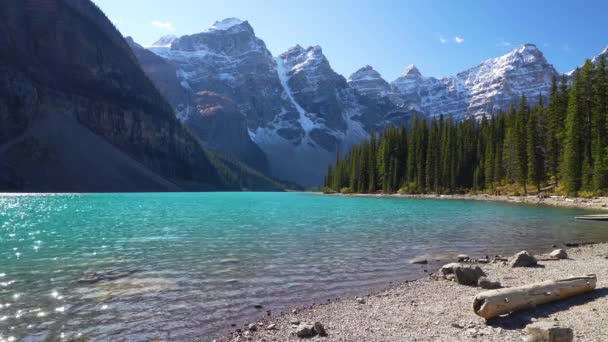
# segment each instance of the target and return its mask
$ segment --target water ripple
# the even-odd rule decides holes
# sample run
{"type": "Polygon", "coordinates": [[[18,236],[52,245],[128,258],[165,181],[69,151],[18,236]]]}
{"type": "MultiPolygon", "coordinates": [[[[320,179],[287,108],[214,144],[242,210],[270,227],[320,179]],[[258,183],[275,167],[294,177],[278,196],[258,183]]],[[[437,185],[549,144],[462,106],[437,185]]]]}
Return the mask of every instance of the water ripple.
{"type": "Polygon", "coordinates": [[[511,253],[523,248],[544,249],[554,243],[570,240],[608,240],[608,231],[600,224],[571,220],[582,211],[575,210],[480,202],[398,199],[343,198],[294,193],[274,194],[217,193],[213,194],[0,194],[0,295],[0,341],[89,340],[171,340],[182,341],[215,333],[247,317],[265,314],[266,310],[284,310],[291,305],[310,303],[357,293],[384,286],[387,282],[422,276],[425,266],[408,264],[411,258],[423,255],[433,262],[427,267],[436,267],[434,259],[446,259],[463,252],[476,256],[491,253],[511,253]],[[88,283],[78,281],[84,274],[101,274],[118,270],[133,270],[125,277],[88,283]]]}

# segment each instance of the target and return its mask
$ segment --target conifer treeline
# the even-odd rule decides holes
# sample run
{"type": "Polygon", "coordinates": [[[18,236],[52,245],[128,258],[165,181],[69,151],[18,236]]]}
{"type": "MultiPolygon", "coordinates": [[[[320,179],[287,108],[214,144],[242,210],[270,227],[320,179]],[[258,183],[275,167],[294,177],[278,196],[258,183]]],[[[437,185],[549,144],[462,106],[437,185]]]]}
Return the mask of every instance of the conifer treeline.
{"type": "Polygon", "coordinates": [[[604,58],[595,65],[589,61],[575,72],[570,87],[564,75],[559,82],[553,78],[548,103],[544,104],[541,98],[528,101],[523,96],[516,107],[512,104],[507,112],[501,112],[490,118],[483,117],[480,121],[472,119],[456,122],[450,117],[434,117],[430,122],[413,115],[409,128],[392,126],[378,136],[372,132],[369,141],[353,146],[346,156],[337,155],[335,165],[329,167],[324,182],[325,190],[362,193],[382,192],[391,193],[399,191],[409,193],[459,193],[473,191],[499,192],[504,188],[522,190],[524,194],[532,190],[536,192],[550,184],[570,195],[607,193],[608,186],[608,77],[604,58]]]}

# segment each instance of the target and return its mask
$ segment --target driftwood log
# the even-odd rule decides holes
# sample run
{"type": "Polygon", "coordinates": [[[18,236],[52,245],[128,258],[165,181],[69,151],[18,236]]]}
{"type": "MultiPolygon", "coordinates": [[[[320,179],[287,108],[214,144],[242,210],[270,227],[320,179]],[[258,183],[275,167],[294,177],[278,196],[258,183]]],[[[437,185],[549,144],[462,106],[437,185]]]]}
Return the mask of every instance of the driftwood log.
{"type": "Polygon", "coordinates": [[[588,276],[574,277],[557,280],[553,280],[517,287],[485,291],[476,295],[473,302],[473,308],[476,314],[487,319],[537,305],[559,300],[592,291],[596,286],[597,279],[595,275],[586,275],[588,276]]]}

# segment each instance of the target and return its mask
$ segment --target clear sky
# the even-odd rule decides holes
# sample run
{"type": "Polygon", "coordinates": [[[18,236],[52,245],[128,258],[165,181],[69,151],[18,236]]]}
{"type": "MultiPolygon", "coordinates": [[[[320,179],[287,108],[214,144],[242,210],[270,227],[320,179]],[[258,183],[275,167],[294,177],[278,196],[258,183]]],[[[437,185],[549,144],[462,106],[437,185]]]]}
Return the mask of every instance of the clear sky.
{"type": "Polygon", "coordinates": [[[561,72],[569,71],[608,46],[608,27],[607,23],[608,1],[511,0],[507,1],[483,0],[474,1],[426,0],[415,1],[397,0],[211,0],[94,0],[117,26],[125,36],[129,35],[142,45],[149,45],[161,36],[168,34],[183,35],[204,31],[216,21],[229,17],[237,17],[250,22],[258,37],[264,40],[273,55],[277,55],[296,44],[304,46],[320,45],[334,69],[346,77],[366,64],[373,65],[389,82],[398,77],[407,65],[415,64],[425,76],[447,76],[476,65],[483,60],[503,54],[524,43],[534,43],[543,51],[547,59],[561,72]]]}

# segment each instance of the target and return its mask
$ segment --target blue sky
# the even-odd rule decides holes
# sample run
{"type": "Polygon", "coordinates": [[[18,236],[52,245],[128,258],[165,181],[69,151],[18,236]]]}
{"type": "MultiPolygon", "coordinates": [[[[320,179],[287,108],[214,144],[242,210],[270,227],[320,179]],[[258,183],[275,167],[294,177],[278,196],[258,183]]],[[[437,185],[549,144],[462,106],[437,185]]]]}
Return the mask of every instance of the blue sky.
{"type": "Polygon", "coordinates": [[[415,64],[425,76],[447,76],[476,65],[483,60],[503,54],[524,43],[534,43],[543,51],[548,60],[561,72],[569,71],[608,46],[608,26],[606,20],[608,1],[549,1],[541,0],[479,1],[422,0],[418,1],[392,0],[309,0],[303,1],[269,0],[94,0],[125,35],[129,35],[144,46],[167,34],[184,35],[204,31],[216,21],[229,17],[237,17],[249,21],[258,36],[265,41],[270,51],[276,55],[296,44],[304,46],[320,45],[335,70],[346,77],[366,64],[373,65],[389,82],[398,77],[407,65],[415,64]]]}

